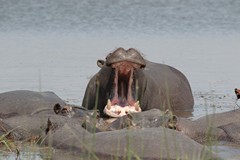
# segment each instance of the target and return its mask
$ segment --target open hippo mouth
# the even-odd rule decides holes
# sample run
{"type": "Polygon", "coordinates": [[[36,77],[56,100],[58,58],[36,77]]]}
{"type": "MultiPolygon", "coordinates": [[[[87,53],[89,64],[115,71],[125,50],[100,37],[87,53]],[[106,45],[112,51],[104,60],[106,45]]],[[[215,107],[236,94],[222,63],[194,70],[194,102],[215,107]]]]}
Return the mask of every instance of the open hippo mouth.
{"type": "Polygon", "coordinates": [[[141,109],[139,103],[134,95],[136,95],[136,84],[134,76],[134,70],[141,68],[145,66],[145,62],[142,57],[140,57],[144,62],[144,64],[140,63],[139,60],[139,56],[141,56],[137,51],[133,49],[128,49],[130,50],[126,51],[121,48],[116,51],[108,56],[106,59],[106,64],[112,68],[114,69],[114,77],[112,89],[110,97],[107,102],[107,104],[104,109],[104,113],[112,117],[120,117],[130,113],[139,112],[141,112],[141,109]]]}

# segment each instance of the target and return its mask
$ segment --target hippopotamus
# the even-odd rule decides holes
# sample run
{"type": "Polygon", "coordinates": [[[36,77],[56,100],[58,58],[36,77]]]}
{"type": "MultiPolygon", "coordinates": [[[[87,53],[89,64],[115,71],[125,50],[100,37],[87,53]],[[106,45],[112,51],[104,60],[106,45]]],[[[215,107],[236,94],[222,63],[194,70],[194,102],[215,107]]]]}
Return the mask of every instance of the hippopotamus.
{"type": "Polygon", "coordinates": [[[193,109],[194,101],[190,85],[185,75],[178,70],[168,65],[152,62],[145,59],[142,56],[136,49],[131,48],[127,50],[119,48],[107,55],[105,60],[98,60],[97,63],[101,68],[90,80],[87,86],[83,99],[82,106],[91,109],[99,109],[101,116],[120,117],[130,113],[139,112],[155,108],[161,109],[163,111],[168,109],[174,112],[181,111],[187,111],[191,112],[193,109]]]}
{"type": "MultiPolygon", "coordinates": [[[[192,159],[221,159],[200,144],[191,139],[185,135],[176,131],[160,127],[158,128],[153,128],[143,129],[145,128],[125,130],[125,129],[105,132],[101,132],[92,134],[83,129],[80,125],[75,123],[70,125],[66,124],[54,131],[48,133],[48,138],[45,139],[46,145],[52,145],[55,149],[59,149],[63,152],[68,152],[68,154],[74,155],[78,158],[85,159],[102,159],[106,160],[115,159],[137,159],[156,160],[160,159],[167,160],[179,159],[182,160],[187,158],[192,159]]],[[[53,158],[57,159],[60,158],[57,153],[53,153],[53,158]]],[[[61,158],[65,155],[61,154],[61,158]]]]}
{"type": "Polygon", "coordinates": [[[218,141],[227,142],[231,142],[236,144],[240,144],[240,137],[238,133],[240,132],[240,108],[235,110],[228,111],[226,112],[210,114],[200,118],[193,121],[182,117],[178,117],[175,121],[175,129],[185,134],[199,143],[205,143],[209,141],[214,142],[218,141]]]}
{"type": "Polygon", "coordinates": [[[156,128],[163,127],[172,129],[176,129],[174,128],[176,125],[177,117],[171,113],[165,112],[160,111],[162,110],[156,109],[150,109],[150,110],[142,112],[134,113],[130,113],[124,116],[118,118],[114,121],[112,122],[108,125],[108,129],[113,130],[120,129],[124,129],[129,128],[127,129],[134,128],[132,129],[145,128],[156,128]]]}
{"type": "MultiPolygon", "coordinates": [[[[6,135],[10,135],[11,139],[16,140],[23,140],[31,138],[32,136],[37,137],[41,137],[45,131],[48,117],[55,120],[60,122],[58,123],[67,123],[65,121],[71,118],[78,118],[83,121],[88,116],[92,116],[93,111],[88,111],[84,108],[79,106],[67,104],[53,92],[40,92],[25,90],[16,90],[18,91],[13,91],[2,93],[0,95],[0,110],[1,108],[0,116],[1,120],[0,127],[0,136],[6,135]]],[[[70,119],[68,123],[70,123],[70,119]]]]}
{"type": "Polygon", "coordinates": [[[70,118],[74,118],[87,116],[91,116],[96,115],[97,117],[98,113],[99,115],[98,110],[88,110],[85,108],[80,106],[69,104],[65,104],[67,105],[62,106],[58,103],[56,103],[53,108],[54,112],[59,115],[66,116],[70,118]]]}
{"type": "Polygon", "coordinates": [[[51,92],[40,92],[25,90],[18,90],[14,91],[11,91],[3,93],[0,94],[0,107],[2,116],[6,118],[16,114],[21,115],[35,114],[39,112],[45,111],[50,112],[53,114],[55,114],[53,110],[53,108],[57,103],[61,105],[61,106],[65,106],[66,104],[62,99],[58,97],[55,93],[51,92]]]}
{"type": "MultiPolygon", "coordinates": [[[[46,96],[46,93],[27,91],[13,91],[6,94],[1,94],[1,107],[5,116],[9,114],[9,117],[4,117],[1,124],[2,130],[0,130],[0,135],[9,135],[7,138],[18,141],[32,141],[39,142],[40,146],[51,145],[54,149],[58,149],[76,154],[84,159],[88,157],[99,159],[110,159],[115,158],[120,159],[124,159],[128,156],[137,159],[137,157],[144,159],[185,159],[186,156],[191,158],[202,159],[214,159],[218,157],[208,150],[204,150],[204,147],[180,132],[169,129],[169,116],[157,109],[152,109],[143,112],[131,113],[119,118],[126,118],[132,122],[133,127],[129,127],[128,124],[122,126],[117,120],[107,125],[106,130],[101,130],[105,127],[98,128],[104,120],[109,120],[109,118],[104,119],[96,114],[95,110],[91,111],[85,110],[81,107],[67,105],[57,96],[50,92],[49,96],[46,96]],[[84,126],[86,119],[96,125],[96,129],[98,129],[98,133],[90,131],[84,126]],[[13,107],[9,109],[6,104],[13,107]],[[22,107],[23,111],[16,107],[22,107]],[[147,146],[145,149],[140,146],[147,146]],[[42,110],[47,112],[41,112],[42,110]],[[99,122],[96,124],[95,121],[99,122]],[[121,149],[126,148],[126,150],[121,149]]],[[[53,158],[60,156],[53,153],[53,158]]]]}

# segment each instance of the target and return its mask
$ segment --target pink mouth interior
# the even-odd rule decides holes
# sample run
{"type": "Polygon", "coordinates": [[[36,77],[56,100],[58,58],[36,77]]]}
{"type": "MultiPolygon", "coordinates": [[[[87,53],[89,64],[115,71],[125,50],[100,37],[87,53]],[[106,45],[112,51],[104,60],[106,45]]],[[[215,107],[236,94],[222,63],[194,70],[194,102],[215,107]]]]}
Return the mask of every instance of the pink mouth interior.
{"type": "Polygon", "coordinates": [[[130,62],[126,62],[125,61],[121,62],[115,63],[111,67],[115,69],[115,74],[113,86],[114,88],[114,96],[111,100],[111,105],[118,105],[122,107],[129,106],[134,106],[134,105],[136,102],[133,97],[133,93],[132,88],[133,90],[133,72],[136,66],[135,66],[136,64],[130,62]]]}

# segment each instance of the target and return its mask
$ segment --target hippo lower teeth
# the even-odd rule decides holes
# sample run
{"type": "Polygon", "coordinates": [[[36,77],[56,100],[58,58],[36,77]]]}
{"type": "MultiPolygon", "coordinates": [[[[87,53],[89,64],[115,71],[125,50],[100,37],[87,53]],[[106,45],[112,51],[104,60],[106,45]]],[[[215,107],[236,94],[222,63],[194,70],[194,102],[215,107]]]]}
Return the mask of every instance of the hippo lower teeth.
{"type": "Polygon", "coordinates": [[[111,117],[120,117],[128,114],[137,112],[141,112],[141,107],[140,109],[139,101],[138,101],[132,106],[128,106],[122,107],[118,105],[112,105],[111,101],[110,100],[109,98],[106,107],[105,105],[104,112],[105,114],[111,117]]]}

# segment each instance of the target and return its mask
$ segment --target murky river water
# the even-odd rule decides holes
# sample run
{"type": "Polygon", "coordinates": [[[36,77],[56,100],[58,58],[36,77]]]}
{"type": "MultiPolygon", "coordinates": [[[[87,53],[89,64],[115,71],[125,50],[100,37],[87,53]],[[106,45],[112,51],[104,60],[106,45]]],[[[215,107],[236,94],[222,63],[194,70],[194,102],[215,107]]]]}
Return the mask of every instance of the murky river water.
{"type": "Polygon", "coordinates": [[[90,77],[99,70],[96,64],[97,59],[104,59],[107,54],[118,47],[128,48],[132,47],[141,51],[146,59],[170,65],[182,71],[187,77],[191,85],[195,100],[194,119],[209,113],[230,110],[236,108],[235,101],[234,88],[240,87],[240,73],[238,68],[240,52],[240,0],[220,0],[216,1],[210,0],[162,0],[156,1],[152,0],[147,2],[143,0],[125,1],[117,1],[113,0],[101,1],[94,0],[84,1],[70,0],[72,1],[56,0],[49,1],[27,0],[0,0],[0,92],[23,89],[41,91],[52,90],[63,99],[75,104],[81,104],[85,88],[90,77]]]}

